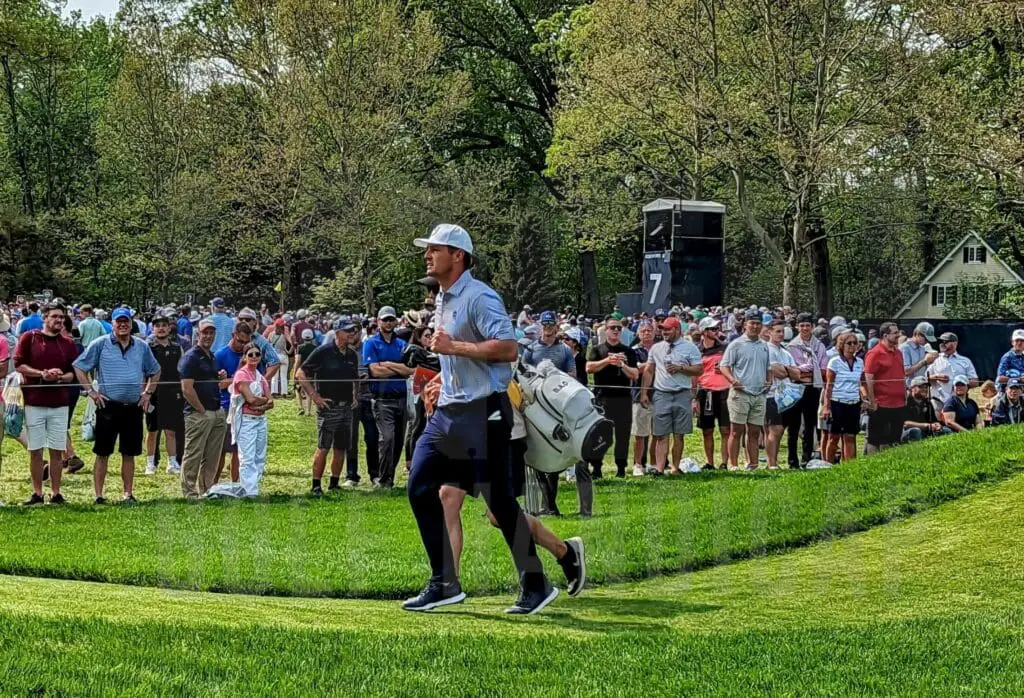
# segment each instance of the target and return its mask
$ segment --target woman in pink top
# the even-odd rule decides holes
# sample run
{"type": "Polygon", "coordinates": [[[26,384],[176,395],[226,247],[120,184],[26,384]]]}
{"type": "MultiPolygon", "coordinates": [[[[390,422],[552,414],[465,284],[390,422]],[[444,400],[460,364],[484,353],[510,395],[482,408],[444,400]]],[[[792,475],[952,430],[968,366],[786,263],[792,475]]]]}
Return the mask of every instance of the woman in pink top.
{"type": "Polygon", "coordinates": [[[240,406],[241,415],[236,417],[236,440],[238,448],[240,468],[240,483],[245,490],[246,496],[256,496],[259,492],[259,483],[266,465],[268,430],[266,412],[274,406],[270,393],[270,384],[258,369],[261,358],[261,350],[254,344],[250,343],[244,348],[242,364],[234,375],[231,390],[232,394],[240,397],[243,402],[240,406]]]}

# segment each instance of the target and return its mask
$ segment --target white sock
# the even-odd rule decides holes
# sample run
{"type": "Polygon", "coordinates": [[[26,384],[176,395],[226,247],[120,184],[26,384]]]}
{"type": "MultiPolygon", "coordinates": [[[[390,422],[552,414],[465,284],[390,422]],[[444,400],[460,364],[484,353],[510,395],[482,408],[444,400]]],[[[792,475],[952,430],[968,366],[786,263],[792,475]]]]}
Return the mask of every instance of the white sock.
{"type": "Polygon", "coordinates": [[[175,470],[178,466],[178,464],[176,456],[168,456],[168,467],[175,470]]]}
{"type": "Polygon", "coordinates": [[[147,456],[147,467],[155,467],[155,456],[147,456]]]}

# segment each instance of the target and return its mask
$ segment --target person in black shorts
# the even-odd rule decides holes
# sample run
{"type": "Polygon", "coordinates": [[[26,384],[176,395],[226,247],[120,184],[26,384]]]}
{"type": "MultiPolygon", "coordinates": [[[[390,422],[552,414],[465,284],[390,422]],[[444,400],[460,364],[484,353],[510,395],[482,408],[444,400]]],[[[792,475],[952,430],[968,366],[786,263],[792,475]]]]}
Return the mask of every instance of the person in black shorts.
{"type": "MultiPolygon", "coordinates": [[[[342,316],[335,323],[334,341],[316,348],[309,354],[296,373],[296,381],[308,394],[317,408],[318,440],[312,466],[312,482],[311,493],[318,495],[323,493],[321,482],[328,451],[332,451],[331,473],[329,490],[339,490],[341,472],[352,434],[353,409],[357,406],[357,384],[359,376],[359,357],[350,345],[357,326],[348,316],[342,316]]],[[[347,470],[346,486],[353,487],[358,481],[357,463],[349,462],[347,470]]]]}
{"type": "Polygon", "coordinates": [[[146,475],[153,475],[157,472],[158,438],[163,431],[168,456],[167,473],[179,474],[184,448],[184,398],[181,390],[178,364],[191,345],[187,338],[177,335],[175,325],[170,321],[174,311],[158,310],[152,319],[153,335],[148,338],[147,342],[161,369],[161,383],[157,388],[152,403],[153,409],[146,414],[147,440],[147,458],[146,475]]]}
{"type": "MultiPolygon", "coordinates": [[[[317,345],[314,340],[315,335],[311,328],[303,329],[300,337],[301,342],[297,350],[297,357],[296,372],[312,352],[316,349],[317,345]]],[[[297,385],[297,393],[299,405],[299,415],[302,416],[313,413],[313,404],[311,398],[301,387],[297,385]]]]}
{"type": "Polygon", "coordinates": [[[93,452],[96,456],[93,473],[96,504],[105,504],[104,489],[108,460],[117,444],[122,460],[123,502],[135,502],[133,491],[135,457],[142,454],[143,430],[143,415],[148,409],[160,377],[160,368],[149,346],[141,340],[132,337],[133,324],[130,309],[121,307],[112,312],[113,333],[95,339],[73,364],[77,379],[97,406],[93,452]],[[95,371],[100,390],[93,390],[88,373],[95,371]]]}
{"type": "MultiPolygon", "coordinates": [[[[612,421],[615,430],[614,439],[614,459],[616,467],[616,477],[625,478],[628,459],[632,426],[632,385],[640,376],[636,354],[633,349],[621,343],[620,338],[623,327],[622,321],[613,315],[606,317],[605,328],[607,338],[604,343],[591,347],[587,357],[586,372],[594,375],[594,393],[605,417],[612,421]]],[[[601,476],[602,462],[592,462],[592,477],[598,480],[601,476]]]]}
{"type": "Polygon", "coordinates": [[[704,372],[695,380],[698,386],[695,409],[698,420],[698,427],[702,432],[705,457],[704,470],[714,470],[714,429],[717,422],[721,438],[721,457],[720,468],[726,471],[728,460],[728,439],[730,431],[730,421],[727,403],[730,384],[720,372],[719,364],[724,354],[726,346],[720,337],[720,321],[712,317],[702,318],[699,326],[701,338],[697,345],[701,355],[704,372]]]}

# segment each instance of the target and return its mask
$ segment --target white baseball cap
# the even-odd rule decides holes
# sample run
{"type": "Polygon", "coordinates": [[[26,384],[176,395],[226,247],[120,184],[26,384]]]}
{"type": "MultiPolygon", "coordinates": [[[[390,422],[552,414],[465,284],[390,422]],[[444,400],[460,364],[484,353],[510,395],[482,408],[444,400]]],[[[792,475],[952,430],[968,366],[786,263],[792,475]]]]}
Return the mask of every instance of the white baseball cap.
{"type": "Polygon", "coordinates": [[[1012,341],[1020,340],[1024,340],[1024,329],[1016,329],[1012,334],[1012,341]]]}
{"type": "Polygon", "coordinates": [[[414,240],[414,246],[425,248],[431,245],[444,245],[463,250],[469,254],[473,254],[473,245],[469,233],[461,227],[453,224],[440,224],[435,227],[428,238],[418,238],[414,240]]]}

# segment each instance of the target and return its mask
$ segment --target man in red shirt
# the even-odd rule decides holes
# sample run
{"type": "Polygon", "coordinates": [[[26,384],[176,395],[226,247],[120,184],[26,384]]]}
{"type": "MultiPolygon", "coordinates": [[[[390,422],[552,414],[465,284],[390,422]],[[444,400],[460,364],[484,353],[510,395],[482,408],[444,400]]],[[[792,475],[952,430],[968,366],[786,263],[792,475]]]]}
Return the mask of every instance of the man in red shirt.
{"type": "Polygon", "coordinates": [[[51,504],[64,504],[64,499],[60,492],[63,454],[67,447],[68,409],[70,402],[70,393],[67,387],[74,379],[72,364],[78,353],[74,342],[63,334],[65,310],[62,305],[48,304],[42,308],[43,329],[30,331],[20,336],[14,356],[15,367],[24,379],[25,427],[27,435],[33,493],[26,505],[43,504],[43,449],[48,448],[50,453],[51,504]]]}
{"type": "Polygon", "coordinates": [[[880,342],[866,354],[864,373],[867,396],[865,406],[869,413],[866,452],[871,453],[899,444],[905,419],[906,404],[905,373],[902,356],[897,347],[900,330],[894,322],[884,322],[879,329],[880,342]]]}

